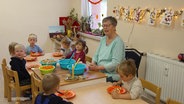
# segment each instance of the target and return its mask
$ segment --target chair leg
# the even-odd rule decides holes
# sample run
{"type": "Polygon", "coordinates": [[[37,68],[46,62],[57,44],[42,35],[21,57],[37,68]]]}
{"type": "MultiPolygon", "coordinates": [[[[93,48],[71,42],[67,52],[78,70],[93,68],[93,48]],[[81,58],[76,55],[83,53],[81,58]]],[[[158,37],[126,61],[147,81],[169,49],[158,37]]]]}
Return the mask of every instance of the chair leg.
{"type": "Polygon", "coordinates": [[[4,98],[7,98],[8,94],[7,93],[7,85],[5,81],[4,84],[4,98]]]}
{"type": "Polygon", "coordinates": [[[20,104],[20,97],[21,91],[17,89],[16,90],[16,104],[20,104]]]}
{"type": "Polygon", "coordinates": [[[11,102],[11,88],[9,87],[7,87],[7,94],[8,102],[11,102]]]}

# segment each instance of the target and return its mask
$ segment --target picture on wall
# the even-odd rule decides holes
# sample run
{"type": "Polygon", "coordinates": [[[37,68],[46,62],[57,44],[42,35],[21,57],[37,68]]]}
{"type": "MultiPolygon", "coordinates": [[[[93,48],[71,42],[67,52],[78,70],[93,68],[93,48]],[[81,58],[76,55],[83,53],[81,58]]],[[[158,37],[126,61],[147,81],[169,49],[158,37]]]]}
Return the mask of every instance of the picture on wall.
{"type": "Polygon", "coordinates": [[[64,25],[62,26],[49,26],[49,34],[50,38],[53,38],[57,36],[58,35],[64,34],[65,33],[65,29],[64,25]]]}

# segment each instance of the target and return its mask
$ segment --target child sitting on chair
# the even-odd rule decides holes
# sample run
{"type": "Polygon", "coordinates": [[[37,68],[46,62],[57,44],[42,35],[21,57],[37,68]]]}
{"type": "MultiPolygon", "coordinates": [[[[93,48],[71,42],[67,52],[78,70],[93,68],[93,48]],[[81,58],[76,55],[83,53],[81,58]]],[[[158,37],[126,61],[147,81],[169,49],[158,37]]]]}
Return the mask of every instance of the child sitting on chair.
{"type": "Polygon", "coordinates": [[[37,95],[36,99],[34,104],[74,104],[71,102],[69,102],[65,100],[60,97],[55,95],[55,93],[59,88],[59,86],[60,80],[58,76],[52,73],[50,74],[48,74],[44,75],[42,82],[42,85],[44,92],[37,95]]]}
{"type": "Polygon", "coordinates": [[[77,41],[75,45],[75,50],[74,50],[66,56],[66,58],[70,58],[71,57],[77,61],[80,57],[80,61],[83,61],[81,62],[86,63],[85,57],[88,52],[88,47],[86,46],[86,42],[84,40],[81,39],[77,40],[77,41]]]}
{"type": "Polygon", "coordinates": [[[71,41],[66,35],[61,41],[61,51],[62,51],[64,56],[68,55],[72,50],[71,46],[70,48],[71,41]]]}
{"type": "Polygon", "coordinates": [[[43,54],[43,50],[37,45],[36,44],[37,40],[37,36],[34,34],[29,34],[28,41],[30,45],[28,47],[27,45],[26,52],[27,56],[28,55],[32,52],[39,53],[43,54]]]}
{"type": "Polygon", "coordinates": [[[21,86],[26,85],[32,84],[31,83],[30,76],[27,70],[26,69],[25,64],[26,66],[26,62],[24,58],[25,56],[25,47],[21,44],[16,44],[14,47],[14,53],[12,53],[11,62],[10,60],[11,69],[15,71],[17,71],[19,79],[19,82],[21,86]]]}
{"type": "Polygon", "coordinates": [[[117,82],[114,82],[113,85],[120,85],[125,88],[127,92],[124,94],[120,94],[116,89],[112,91],[111,96],[112,94],[112,98],[117,99],[136,99],[140,97],[142,93],[143,89],[141,81],[136,77],[136,66],[134,60],[130,59],[129,59],[127,60],[126,60],[120,63],[121,64],[117,67],[117,71],[120,76],[121,79],[117,82]]]}

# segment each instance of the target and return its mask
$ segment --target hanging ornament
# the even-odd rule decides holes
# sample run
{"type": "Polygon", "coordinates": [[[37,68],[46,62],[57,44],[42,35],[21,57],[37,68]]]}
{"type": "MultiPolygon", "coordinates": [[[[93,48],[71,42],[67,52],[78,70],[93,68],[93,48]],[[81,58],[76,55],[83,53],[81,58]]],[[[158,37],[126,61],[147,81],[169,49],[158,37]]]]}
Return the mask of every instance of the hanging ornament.
{"type": "Polygon", "coordinates": [[[98,14],[94,17],[96,17],[97,20],[98,18],[98,14]]]}
{"type": "Polygon", "coordinates": [[[181,25],[182,26],[184,27],[184,13],[182,13],[181,25]]]}
{"type": "Polygon", "coordinates": [[[129,21],[130,11],[129,7],[127,8],[125,8],[124,11],[124,19],[125,21],[129,21]]]}
{"type": "Polygon", "coordinates": [[[160,24],[168,26],[170,26],[172,22],[174,11],[167,9],[165,12],[163,17],[160,23],[160,24]]]}
{"type": "Polygon", "coordinates": [[[90,1],[90,3],[95,5],[101,2],[103,0],[99,0],[95,2],[92,0],[88,0],[89,3],[90,1]]]}
{"type": "Polygon", "coordinates": [[[153,25],[157,24],[156,23],[157,12],[154,8],[150,13],[148,21],[148,24],[153,26],[153,25]]]}

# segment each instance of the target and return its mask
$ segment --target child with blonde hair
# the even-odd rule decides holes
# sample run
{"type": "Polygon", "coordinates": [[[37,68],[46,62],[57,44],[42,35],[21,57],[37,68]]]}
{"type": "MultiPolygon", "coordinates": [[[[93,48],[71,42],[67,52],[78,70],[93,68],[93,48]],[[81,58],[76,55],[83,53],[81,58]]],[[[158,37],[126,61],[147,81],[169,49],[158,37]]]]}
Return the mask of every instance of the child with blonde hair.
{"type": "Polygon", "coordinates": [[[71,41],[66,35],[61,41],[61,51],[63,52],[64,56],[68,55],[72,50],[70,46],[71,42],[71,41]]]}
{"type": "Polygon", "coordinates": [[[9,52],[12,57],[14,56],[15,52],[15,45],[19,44],[16,42],[11,42],[9,45],[9,52]]]}
{"type": "Polygon", "coordinates": [[[28,55],[32,52],[36,53],[40,53],[43,54],[43,50],[37,45],[36,44],[37,40],[37,36],[34,34],[29,34],[28,41],[30,45],[28,47],[27,45],[26,52],[27,56],[28,55]]]}
{"type": "Polygon", "coordinates": [[[85,57],[88,52],[88,48],[85,41],[81,39],[77,40],[77,42],[75,44],[75,50],[74,50],[67,55],[66,58],[70,58],[71,57],[77,61],[80,57],[80,61],[83,61],[81,62],[86,63],[85,57]]]}
{"type": "Polygon", "coordinates": [[[71,102],[69,102],[60,97],[55,95],[55,93],[59,88],[59,86],[60,80],[58,76],[52,73],[44,75],[42,82],[42,87],[44,92],[39,94],[40,95],[37,95],[35,102],[35,104],[74,104],[71,102]]]}
{"type": "Polygon", "coordinates": [[[11,60],[10,62],[11,68],[12,70],[17,71],[19,79],[19,82],[21,86],[24,85],[29,85],[31,83],[30,76],[27,70],[26,69],[26,62],[24,58],[25,56],[25,49],[24,45],[20,44],[16,44],[14,47],[14,53],[12,57],[11,56],[11,60]]]}
{"type": "Polygon", "coordinates": [[[124,94],[120,94],[116,89],[111,93],[112,97],[112,98],[117,99],[136,99],[140,97],[142,93],[143,89],[141,81],[136,77],[136,66],[134,60],[130,59],[129,59],[127,60],[126,60],[120,63],[117,68],[117,72],[120,76],[120,80],[118,82],[114,82],[113,85],[120,85],[125,88],[127,92],[124,94]]]}

